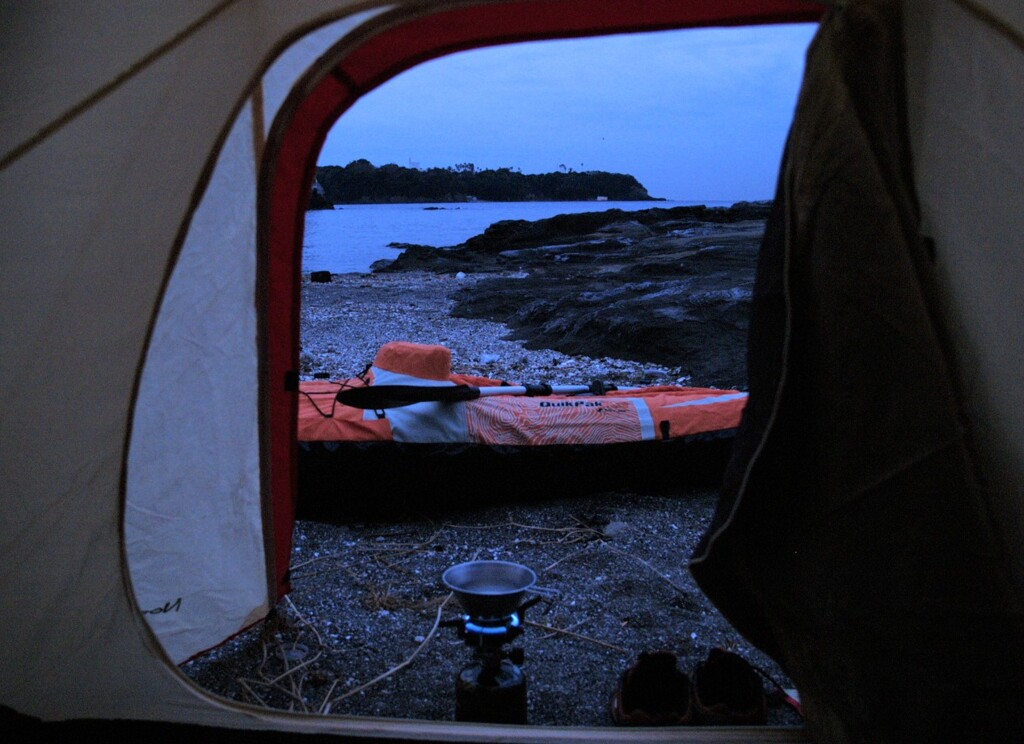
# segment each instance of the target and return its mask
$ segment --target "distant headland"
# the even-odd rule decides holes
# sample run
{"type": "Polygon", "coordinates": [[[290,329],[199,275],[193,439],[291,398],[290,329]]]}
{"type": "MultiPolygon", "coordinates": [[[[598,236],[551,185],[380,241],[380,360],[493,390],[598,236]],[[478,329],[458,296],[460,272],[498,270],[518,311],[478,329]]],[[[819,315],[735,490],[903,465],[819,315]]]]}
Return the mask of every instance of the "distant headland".
{"type": "Polygon", "coordinates": [[[478,169],[470,162],[444,168],[418,169],[389,164],[378,167],[363,158],[342,166],[319,166],[316,170],[316,181],[310,205],[310,209],[330,209],[335,204],[498,201],[502,202],[547,201],[665,201],[649,195],[645,187],[632,175],[599,171],[576,171],[565,166],[554,172],[541,174],[525,174],[514,168],[478,169]]]}

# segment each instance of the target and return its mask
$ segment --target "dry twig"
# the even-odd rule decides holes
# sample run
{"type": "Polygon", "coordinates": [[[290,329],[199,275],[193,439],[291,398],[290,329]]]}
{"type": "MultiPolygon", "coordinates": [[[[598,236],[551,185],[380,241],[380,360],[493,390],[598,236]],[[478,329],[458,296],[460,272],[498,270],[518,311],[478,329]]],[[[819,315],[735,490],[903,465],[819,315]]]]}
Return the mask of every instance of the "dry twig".
{"type": "MultiPolygon", "coordinates": [[[[440,528],[426,540],[416,544],[412,547],[406,550],[396,551],[398,559],[416,554],[423,551],[428,546],[435,543],[444,528],[440,528]]],[[[392,568],[401,569],[402,567],[398,565],[399,561],[389,562],[383,560],[383,555],[375,558],[380,564],[388,568],[392,568]]]]}
{"type": "Polygon", "coordinates": [[[559,628],[528,620],[524,620],[524,624],[554,633],[568,635],[575,638],[597,644],[614,650],[627,655],[631,653],[628,650],[619,646],[565,629],[559,628]]]}
{"type": "Polygon", "coordinates": [[[443,526],[453,529],[478,530],[488,530],[506,528],[510,527],[530,531],[557,533],[562,536],[553,542],[561,543],[570,542],[577,542],[584,539],[593,539],[594,534],[599,537],[601,533],[588,526],[549,527],[545,526],[520,523],[509,519],[507,522],[484,525],[463,525],[451,523],[447,523],[443,526]]]}
{"type": "Polygon", "coordinates": [[[648,562],[634,555],[613,547],[606,542],[601,542],[601,548],[609,550],[617,554],[635,561],[644,566],[672,587],[676,591],[685,596],[689,596],[689,592],[653,566],[648,562]]]}
{"type": "Polygon", "coordinates": [[[321,707],[321,713],[328,714],[333,706],[343,700],[380,682],[410,665],[413,661],[430,642],[436,634],[439,627],[443,609],[454,594],[449,594],[438,608],[434,624],[428,634],[411,655],[402,662],[386,671],[369,681],[349,690],[335,698],[327,701],[321,707]]]}
{"type": "Polygon", "coordinates": [[[576,557],[590,550],[593,544],[588,542],[584,547],[566,555],[547,566],[540,571],[543,573],[549,571],[563,562],[576,557]]]}
{"type": "Polygon", "coordinates": [[[334,555],[326,555],[314,557],[300,563],[295,564],[290,567],[292,578],[296,578],[295,573],[297,570],[306,566],[320,561],[345,558],[343,555],[336,554],[334,555]]]}
{"type": "Polygon", "coordinates": [[[295,667],[291,666],[285,644],[280,642],[275,643],[277,654],[270,654],[267,641],[262,642],[262,660],[257,669],[260,679],[237,678],[237,682],[251,699],[265,707],[272,707],[254,690],[254,685],[262,686],[270,690],[276,690],[290,700],[289,709],[293,709],[297,706],[304,711],[309,711],[303,695],[303,687],[306,677],[306,669],[324,656],[324,642],[317,628],[308,622],[292,601],[287,595],[285,599],[298,621],[299,627],[295,640],[288,644],[298,644],[304,633],[309,633],[314,637],[307,642],[315,644],[314,653],[295,667]],[[274,676],[267,674],[265,670],[271,655],[281,658],[284,671],[274,676]],[[287,679],[287,686],[281,683],[287,679]]]}

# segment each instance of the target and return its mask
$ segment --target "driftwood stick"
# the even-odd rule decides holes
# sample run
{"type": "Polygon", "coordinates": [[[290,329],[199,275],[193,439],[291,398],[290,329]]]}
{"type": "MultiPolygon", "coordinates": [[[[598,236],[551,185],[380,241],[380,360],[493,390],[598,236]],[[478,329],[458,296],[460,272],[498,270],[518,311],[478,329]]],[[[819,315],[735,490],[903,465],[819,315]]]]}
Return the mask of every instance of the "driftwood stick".
{"type": "MultiPolygon", "coordinates": [[[[449,593],[438,606],[433,626],[426,637],[406,660],[369,681],[350,690],[331,700],[326,700],[321,706],[321,711],[325,714],[329,714],[333,705],[387,678],[393,674],[409,666],[412,662],[431,641],[438,631],[443,611],[448,602],[452,599],[455,593],[449,593]]],[[[477,549],[470,560],[476,560],[482,550],[477,549]]]]}
{"type": "Polygon", "coordinates": [[[301,623],[303,630],[310,630],[316,638],[317,643],[322,651],[325,645],[322,637],[316,627],[307,620],[298,609],[292,600],[291,595],[286,595],[285,598],[289,606],[301,623]]]}
{"type": "Polygon", "coordinates": [[[270,707],[256,691],[248,684],[248,680],[240,677],[235,680],[250,697],[250,698],[264,707],[270,707]]]}
{"type": "Polygon", "coordinates": [[[352,689],[325,703],[322,707],[324,714],[328,713],[335,704],[353,695],[374,685],[409,666],[413,661],[430,642],[436,634],[440,624],[443,610],[448,601],[452,598],[453,594],[449,594],[438,608],[433,626],[428,634],[411,655],[399,664],[389,669],[371,680],[352,689]]]}
{"type": "Polygon", "coordinates": [[[265,707],[270,707],[256,692],[253,686],[258,685],[278,691],[291,700],[290,709],[300,708],[303,712],[309,710],[303,697],[303,688],[306,677],[305,669],[323,657],[325,648],[322,637],[316,628],[305,618],[294,604],[290,596],[285,599],[301,625],[296,638],[301,638],[303,633],[308,631],[312,635],[316,645],[312,655],[295,666],[291,664],[287,651],[288,643],[280,642],[275,645],[276,651],[274,655],[280,657],[284,669],[281,673],[273,677],[267,674],[266,668],[270,655],[267,641],[262,642],[262,660],[256,671],[260,678],[256,679],[237,678],[238,682],[246,693],[253,699],[265,707]],[[287,679],[287,685],[281,682],[287,679]]]}
{"type": "Polygon", "coordinates": [[[660,578],[671,586],[674,590],[683,595],[689,595],[688,591],[677,584],[671,579],[648,562],[634,555],[613,547],[606,542],[602,542],[601,547],[609,550],[617,554],[635,561],[644,566],[660,578]]]}
{"type": "Polygon", "coordinates": [[[524,620],[524,624],[554,633],[568,635],[575,638],[597,644],[611,649],[627,655],[631,652],[619,646],[565,629],[559,628],[528,620],[524,620]]]}
{"type": "Polygon", "coordinates": [[[585,621],[581,620],[566,628],[561,628],[555,631],[549,632],[544,635],[540,636],[539,640],[546,640],[553,637],[561,632],[569,632],[580,625],[585,621]]]}
{"type": "Polygon", "coordinates": [[[317,712],[320,714],[325,714],[329,709],[329,705],[330,699],[339,681],[339,678],[335,677],[326,693],[325,693],[323,701],[317,712]]]}
{"type": "Polygon", "coordinates": [[[270,682],[264,679],[253,679],[237,678],[236,680],[248,694],[264,707],[274,707],[270,705],[259,696],[250,684],[264,686],[272,690],[276,690],[290,700],[290,710],[295,708],[295,703],[298,702],[304,712],[308,710],[301,696],[301,680],[297,686],[294,680],[290,680],[291,684],[290,690],[282,685],[275,682],[270,682]]]}
{"type": "Polygon", "coordinates": [[[541,572],[544,573],[554,568],[561,563],[578,556],[591,549],[592,543],[589,543],[580,549],[569,553],[542,569],[541,572]]]}
{"type": "Polygon", "coordinates": [[[321,658],[323,654],[319,651],[309,659],[303,661],[295,667],[289,667],[287,661],[286,654],[282,651],[281,655],[286,667],[285,671],[276,677],[266,682],[267,685],[275,685],[281,680],[292,675],[296,672],[308,666],[321,658]]]}
{"type": "Polygon", "coordinates": [[[435,542],[443,530],[443,527],[432,534],[428,539],[413,545],[413,547],[402,550],[396,550],[393,563],[384,559],[384,555],[376,556],[375,559],[382,565],[388,568],[402,568],[397,564],[404,558],[423,551],[426,547],[435,542]]]}
{"type": "Polygon", "coordinates": [[[320,561],[345,558],[343,555],[335,554],[324,555],[311,558],[300,563],[294,564],[290,568],[294,579],[294,572],[303,567],[320,561]]]}
{"type": "Polygon", "coordinates": [[[511,520],[505,522],[479,525],[473,525],[450,523],[445,523],[444,527],[452,529],[477,530],[489,530],[509,527],[513,527],[526,530],[565,533],[568,532],[577,531],[582,528],[573,526],[567,527],[551,527],[521,523],[511,520]]]}

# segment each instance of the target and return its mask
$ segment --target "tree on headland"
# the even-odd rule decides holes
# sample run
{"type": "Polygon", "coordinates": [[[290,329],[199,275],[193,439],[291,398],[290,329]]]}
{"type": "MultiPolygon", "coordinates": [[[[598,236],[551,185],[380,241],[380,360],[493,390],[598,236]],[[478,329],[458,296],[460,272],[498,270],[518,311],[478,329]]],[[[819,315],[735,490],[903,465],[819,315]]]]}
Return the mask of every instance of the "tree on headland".
{"type": "Polygon", "coordinates": [[[642,201],[655,200],[633,175],[596,171],[579,172],[563,166],[563,171],[543,174],[525,174],[514,168],[479,169],[472,163],[461,163],[452,167],[422,169],[402,167],[392,163],[377,167],[365,159],[360,159],[343,166],[321,166],[317,168],[316,178],[327,201],[333,204],[348,203],[454,202],[475,200],[492,201],[581,201],[596,200],[600,197],[613,201],[642,201]]]}

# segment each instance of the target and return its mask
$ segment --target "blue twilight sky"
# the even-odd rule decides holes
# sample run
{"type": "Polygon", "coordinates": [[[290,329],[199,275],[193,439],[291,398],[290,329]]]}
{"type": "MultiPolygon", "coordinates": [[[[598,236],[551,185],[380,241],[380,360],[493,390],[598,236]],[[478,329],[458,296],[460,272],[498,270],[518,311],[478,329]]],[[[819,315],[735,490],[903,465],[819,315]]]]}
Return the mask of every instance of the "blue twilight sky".
{"type": "Polygon", "coordinates": [[[549,172],[565,168],[631,173],[655,196],[676,200],[728,201],[772,198],[783,144],[794,110],[808,44],[817,27],[814,23],[752,27],[685,30],[559,41],[533,42],[469,51],[425,63],[398,76],[360,99],[334,126],[318,159],[319,165],[344,165],[362,157],[379,166],[389,163],[418,168],[443,167],[470,162],[481,168],[512,167],[527,173],[549,172]]]}

